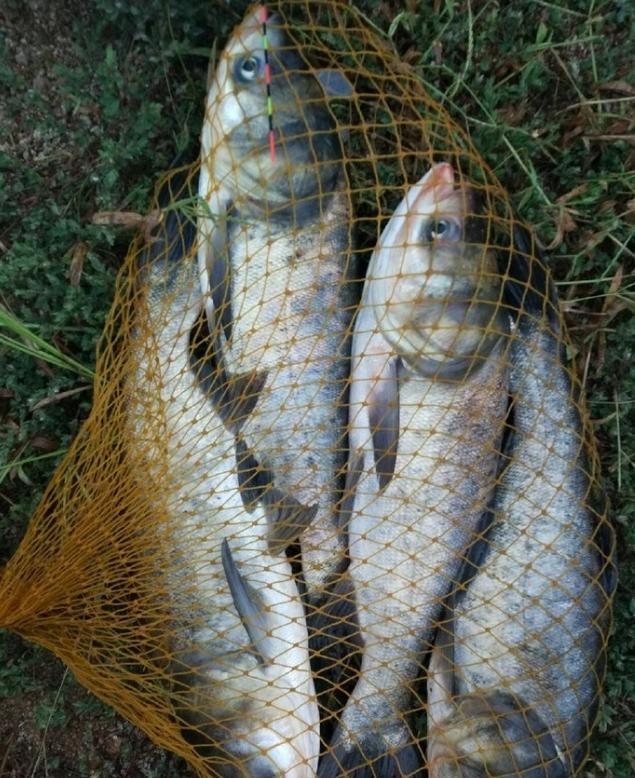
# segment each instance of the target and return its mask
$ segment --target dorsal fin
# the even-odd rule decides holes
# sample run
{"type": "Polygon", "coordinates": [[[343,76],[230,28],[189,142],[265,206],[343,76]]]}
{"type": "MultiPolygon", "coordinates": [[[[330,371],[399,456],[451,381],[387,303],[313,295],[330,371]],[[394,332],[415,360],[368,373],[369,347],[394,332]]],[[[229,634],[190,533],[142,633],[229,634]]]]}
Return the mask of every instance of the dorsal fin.
{"type": "Polygon", "coordinates": [[[207,317],[200,315],[190,334],[189,362],[202,391],[207,395],[226,428],[234,432],[239,431],[246,418],[251,414],[257,403],[261,392],[266,382],[268,374],[264,371],[259,372],[255,370],[250,373],[235,376],[231,376],[226,369],[217,326],[214,333],[210,333],[207,317]]]}
{"type": "Polygon", "coordinates": [[[162,209],[161,220],[152,230],[148,242],[139,255],[137,262],[139,267],[158,261],[164,262],[169,266],[188,256],[193,256],[197,232],[195,223],[181,208],[173,207],[180,197],[184,199],[191,197],[190,184],[190,169],[186,168],[171,176],[162,183],[157,196],[158,205],[162,209]]]}
{"type": "Polygon", "coordinates": [[[253,512],[259,500],[263,498],[266,490],[272,486],[272,474],[260,465],[242,437],[238,435],[235,442],[238,483],[239,490],[243,504],[248,512],[253,512]]]}
{"type": "Polygon", "coordinates": [[[352,84],[342,71],[335,69],[320,69],[315,72],[316,77],[322,88],[326,96],[330,97],[349,98],[353,95],[354,89],[352,84]]]}
{"type": "Polygon", "coordinates": [[[227,222],[233,209],[230,203],[224,215],[215,218],[212,236],[206,247],[207,253],[207,265],[210,276],[209,281],[215,319],[220,325],[225,338],[229,344],[231,340],[233,319],[232,299],[231,266],[229,260],[229,248],[227,234],[227,222]]]}
{"type": "Polygon", "coordinates": [[[314,519],[318,509],[317,505],[305,506],[290,494],[275,486],[273,473],[259,462],[254,453],[247,445],[243,438],[239,435],[236,440],[236,458],[239,489],[244,506],[249,512],[253,511],[258,503],[262,503],[268,522],[268,543],[271,553],[280,554],[294,541],[298,539],[314,519]]]}

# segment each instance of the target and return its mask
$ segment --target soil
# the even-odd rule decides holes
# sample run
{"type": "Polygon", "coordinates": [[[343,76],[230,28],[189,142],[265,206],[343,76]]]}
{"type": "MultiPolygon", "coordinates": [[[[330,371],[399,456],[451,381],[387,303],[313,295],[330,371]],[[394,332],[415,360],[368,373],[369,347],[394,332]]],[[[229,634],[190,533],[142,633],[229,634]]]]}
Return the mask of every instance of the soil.
{"type": "MultiPolygon", "coordinates": [[[[92,694],[76,683],[61,661],[47,652],[34,648],[14,635],[7,638],[9,659],[0,669],[0,685],[3,679],[2,672],[10,673],[12,664],[31,669],[31,679],[20,678],[16,686],[33,690],[2,698],[0,702],[0,778],[66,778],[73,775],[88,778],[163,778],[190,775],[184,763],[151,743],[145,735],[96,700],[92,694]]],[[[4,58],[16,77],[7,87],[0,80],[0,154],[5,153],[27,165],[43,179],[54,181],[57,167],[64,165],[66,173],[84,175],[91,162],[89,154],[73,146],[73,129],[79,121],[89,125],[94,119],[86,113],[69,111],[62,103],[51,99],[61,82],[60,67],[74,67],[81,63],[81,42],[75,39],[73,30],[90,28],[91,4],[78,0],[32,0],[28,2],[5,0],[0,8],[0,45],[4,50],[4,58]],[[17,99],[23,106],[18,115],[10,106],[15,106],[17,99]]],[[[25,212],[30,204],[26,198],[20,205],[25,212]]]]}

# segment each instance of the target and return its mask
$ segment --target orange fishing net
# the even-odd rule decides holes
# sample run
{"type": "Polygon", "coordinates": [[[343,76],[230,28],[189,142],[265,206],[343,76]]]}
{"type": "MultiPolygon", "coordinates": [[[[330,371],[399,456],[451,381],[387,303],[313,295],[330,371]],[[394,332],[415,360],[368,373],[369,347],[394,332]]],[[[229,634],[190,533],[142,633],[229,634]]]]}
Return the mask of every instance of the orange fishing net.
{"type": "Polygon", "coordinates": [[[184,757],[199,775],[242,776],[476,776],[568,777],[581,770],[600,694],[614,580],[613,547],[594,444],[578,382],[571,370],[554,288],[536,243],[512,213],[507,196],[463,133],[353,8],[341,2],[295,2],[274,9],[253,8],[232,35],[209,80],[200,165],[172,173],[158,189],[155,225],[132,244],[99,348],[93,409],[32,519],[26,537],[0,578],[0,624],[54,651],[84,684],[165,747],[184,757]]]}

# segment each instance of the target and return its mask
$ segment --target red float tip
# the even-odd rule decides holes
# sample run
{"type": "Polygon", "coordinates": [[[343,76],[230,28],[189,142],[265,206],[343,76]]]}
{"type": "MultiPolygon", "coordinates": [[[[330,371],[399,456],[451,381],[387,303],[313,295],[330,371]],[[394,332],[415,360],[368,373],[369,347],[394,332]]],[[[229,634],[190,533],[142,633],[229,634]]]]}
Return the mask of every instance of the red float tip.
{"type": "Polygon", "coordinates": [[[270,129],[269,134],[269,145],[271,161],[275,163],[275,138],[274,131],[270,129]]]}

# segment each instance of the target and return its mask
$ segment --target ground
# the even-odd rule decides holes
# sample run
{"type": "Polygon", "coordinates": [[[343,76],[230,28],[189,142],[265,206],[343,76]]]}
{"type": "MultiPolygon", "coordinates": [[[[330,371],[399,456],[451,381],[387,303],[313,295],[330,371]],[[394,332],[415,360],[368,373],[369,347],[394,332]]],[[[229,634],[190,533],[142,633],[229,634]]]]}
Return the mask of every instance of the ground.
{"type": "MultiPolygon", "coordinates": [[[[99,211],[145,212],[156,176],[175,162],[196,157],[208,56],[242,15],[243,4],[208,0],[86,1],[5,0],[0,8],[0,358],[0,567],[14,551],[46,483],[90,408],[90,380],[95,344],[111,300],[114,277],[132,234],[126,227],[92,224],[92,216],[99,211]],[[42,340],[34,351],[18,333],[25,324],[42,340]]],[[[355,3],[422,77],[428,89],[470,133],[475,144],[510,193],[518,214],[532,225],[549,252],[589,400],[619,539],[621,580],[616,606],[605,698],[587,775],[625,778],[635,772],[635,534],[634,407],[635,280],[633,256],[635,213],[635,85],[632,57],[634,14],[631,2],[542,0],[404,3],[366,0],[355,3]]],[[[0,778],[143,776],[151,778],[189,774],[182,763],[162,751],[77,684],[58,659],[12,635],[0,633],[0,778]]]]}

